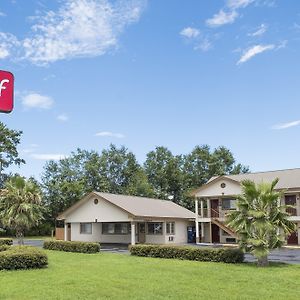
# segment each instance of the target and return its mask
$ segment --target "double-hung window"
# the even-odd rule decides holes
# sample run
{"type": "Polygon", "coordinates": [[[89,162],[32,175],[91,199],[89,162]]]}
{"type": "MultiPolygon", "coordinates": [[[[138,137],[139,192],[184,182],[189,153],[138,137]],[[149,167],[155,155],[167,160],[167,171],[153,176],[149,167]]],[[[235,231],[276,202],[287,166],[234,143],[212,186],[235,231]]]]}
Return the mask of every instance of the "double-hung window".
{"type": "Polygon", "coordinates": [[[170,235],[174,235],[175,233],[175,222],[167,222],[166,225],[166,234],[170,235]]]}
{"type": "Polygon", "coordinates": [[[222,210],[232,210],[236,209],[236,200],[234,199],[230,199],[226,198],[228,199],[222,199],[222,210]]]}
{"type": "Polygon", "coordinates": [[[163,223],[161,222],[156,222],[158,223],[150,222],[152,223],[147,223],[147,233],[150,235],[162,235],[163,233],[163,223]]]}
{"type": "Polygon", "coordinates": [[[80,223],[80,234],[92,234],[92,223],[80,223]]]}

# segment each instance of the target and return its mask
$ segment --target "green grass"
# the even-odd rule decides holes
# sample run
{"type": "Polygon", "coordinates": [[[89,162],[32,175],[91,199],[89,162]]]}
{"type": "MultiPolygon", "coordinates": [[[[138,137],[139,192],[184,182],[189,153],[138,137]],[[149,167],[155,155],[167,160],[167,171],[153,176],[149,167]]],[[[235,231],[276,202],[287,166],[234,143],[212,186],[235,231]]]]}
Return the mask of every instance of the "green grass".
{"type": "Polygon", "coordinates": [[[149,258],[133,257],[127,255],[103,253],[99,254],[80,254],[49,251],[49,265],[48,269],[21,271],[0,271],[0,300],[13,299],[35,299],[50,300],[61,299],[65,300],[86,299],[155,299],[252,299],[296,299],[300,294],[300,287],[298,283],[300,274],[300,266],[286,265],[275,265],[268,268],[262,269],[250,264],[233,265],[218,263],[209,263],[149,258]]]}

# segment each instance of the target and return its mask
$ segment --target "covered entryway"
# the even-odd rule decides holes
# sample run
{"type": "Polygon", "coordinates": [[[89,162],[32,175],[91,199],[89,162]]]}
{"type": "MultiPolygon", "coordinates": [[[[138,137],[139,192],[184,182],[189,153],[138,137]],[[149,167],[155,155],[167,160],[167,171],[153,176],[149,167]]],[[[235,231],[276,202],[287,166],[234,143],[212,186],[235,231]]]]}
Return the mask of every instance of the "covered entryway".
{"type": "Polygon", "coordinates": [[[138,243],[145,243],[146,239],[146,224],[144,223],[138,223],[138,243]]]}
{"type": "Polygon", "coordinates": [[[290,245],[298,245],[298,231],[294,232],[287,238],[287,244],[290,245]]]}
{"type": "Polygon", "coordinates": [[[220,243],[220,230],[219,226],[218,226],[215,224],[211,224],[211,229],[212,239],[212,243],[220,243]]]}

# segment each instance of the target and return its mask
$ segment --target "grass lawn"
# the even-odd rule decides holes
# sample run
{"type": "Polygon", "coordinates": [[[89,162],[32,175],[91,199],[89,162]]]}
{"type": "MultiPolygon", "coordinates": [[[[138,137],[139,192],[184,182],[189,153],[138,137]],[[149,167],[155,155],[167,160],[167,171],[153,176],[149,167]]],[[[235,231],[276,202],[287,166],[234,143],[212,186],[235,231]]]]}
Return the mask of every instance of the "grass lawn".
{"type": "Polygon", "coordinates": [[[97,254],[79,254],[49,251],[49,268],[40,270],[18,271],[0,271],[0,299],[40,299],[61,299],[65,300],[72,299],[149,299],[153,300],[162,299],[287,299],[299,299],[300,291],[299,279],[300,273],[300,266],[286,265],[278,265],[259,270],[256,266],[247,264],[233,265],[218,263],[209,263],[134,257],[126,255],[105,253],[97,254]]]}

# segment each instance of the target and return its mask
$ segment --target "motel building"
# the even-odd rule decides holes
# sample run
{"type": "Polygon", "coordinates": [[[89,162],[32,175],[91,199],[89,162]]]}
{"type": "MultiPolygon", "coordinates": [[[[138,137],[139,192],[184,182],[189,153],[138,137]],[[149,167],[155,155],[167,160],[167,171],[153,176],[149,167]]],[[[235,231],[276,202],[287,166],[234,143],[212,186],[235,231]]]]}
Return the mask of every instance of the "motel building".
{"type": "Polygon", "coordinates": [[[171,201],[142,197],[130,196],[96,192],[92,192],[76,203],[58,216],[57,220],[56,239],[68,241],[99,242],[102,244],[129,244],[133,245],[137,243],[141,244],[145,243],[150,244],[184,244],[188,242],[189,237],[187,229],[195,227],[195,213],[171,201]]]}
{"type": "Polygon", "coordinates": [[[242,193],[240,184],[243,179],[251,180],[256,183],[265,182],[271,182],[278,177],[280,179],[275,189],[284,191],[284,196],[281,200],[281,204],[291,205],[295,207],[287,209],[290,216],[290,220],[294,221],[297,225],[297,231],[286,237],[286,241],[288,245],[300,245],[300,241],[299,237],[300,233],[300,169],[289,169],[276,171],[244,174],[236,175],[228,175],[213,177],[204,185],[197,189],[192,193],[195,198],[195,217],[196,243],[219,243],[223,244],[230,243],[235,243],[237,239],[236,233],[225,225],[226,214],[231,211],[236,209],[236,196],[242,193]]]}

